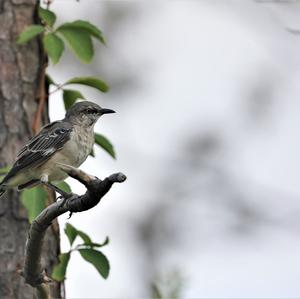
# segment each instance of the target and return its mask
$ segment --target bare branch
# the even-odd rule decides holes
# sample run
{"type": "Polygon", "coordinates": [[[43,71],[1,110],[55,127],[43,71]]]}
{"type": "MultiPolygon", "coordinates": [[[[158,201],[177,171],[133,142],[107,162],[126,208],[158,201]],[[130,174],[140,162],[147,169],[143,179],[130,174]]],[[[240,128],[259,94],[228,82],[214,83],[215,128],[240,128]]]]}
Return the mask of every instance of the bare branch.
{"type": "Polygon", "coordinates": [[[26,283],[30,284],[33,287],[37,288],[38,298],[45,298],[50,299],[48,284],[51,280],[43,270],[41,263],[41,256],[44,236],[47,229],[55,218],[67,212],[73,213],[85,211],[94,207],[99,203],[101,199],[110,189],[114,182],[121,183],[126,180],[126,176],[121,173],[116,173],[111,175],[103,180],[85,173],[83,171],[67,165],[60,164],[60,168],[72,177],[85,185],[87,189],[86,193],[82,195],[73,194],[62,205],[62,201],[58,201],[46,207],[32,223],[28,234],[28,238],[26,243],[24,268],[21,274],[24,278],[26,283]]]}

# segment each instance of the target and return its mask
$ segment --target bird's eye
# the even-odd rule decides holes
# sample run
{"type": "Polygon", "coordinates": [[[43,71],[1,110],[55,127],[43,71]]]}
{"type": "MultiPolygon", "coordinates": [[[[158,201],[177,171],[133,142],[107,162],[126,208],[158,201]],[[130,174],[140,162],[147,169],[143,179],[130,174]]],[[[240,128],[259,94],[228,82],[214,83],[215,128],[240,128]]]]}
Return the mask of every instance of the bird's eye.
{"type": "Polygon", "coordinates": [[[96,112],[95,109],[91,108],[88,108],[87,107],[86,112],[90,114],[91,113],[95,113],[96,112]]]}
{"type": "Polygon", "coordinates": [[[92,108],[87,108],[86,111],[86,113],[91,114],[97,113],[97,110],[92,108]]]}

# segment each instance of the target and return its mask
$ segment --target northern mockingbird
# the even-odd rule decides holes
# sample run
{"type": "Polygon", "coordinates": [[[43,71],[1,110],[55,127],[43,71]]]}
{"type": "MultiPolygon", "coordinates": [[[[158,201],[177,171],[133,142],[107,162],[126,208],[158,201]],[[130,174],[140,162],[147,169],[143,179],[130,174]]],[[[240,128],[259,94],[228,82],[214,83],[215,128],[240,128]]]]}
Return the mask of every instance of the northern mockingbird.
{"type": "Polygon", "coordinates": [[[59,163],[78,167],[85,161],[92,150],[94,142],[94,126],[101,115],[114,112],[113,110],[102,108],[93,102],[83,101],[75,104],[68,110],[63,120],[53,122],[44,126],[39,133],[28,142],[20,151],[14,164],[3,180],[0,185],[0,197],[8,188],[18,187],[18,190],[29,188],[41,183],[45,184],[59,192],[60,190],[51,184],[51,181],[55,181],[64,180],[68,175],[59,168],[59,163]]]}

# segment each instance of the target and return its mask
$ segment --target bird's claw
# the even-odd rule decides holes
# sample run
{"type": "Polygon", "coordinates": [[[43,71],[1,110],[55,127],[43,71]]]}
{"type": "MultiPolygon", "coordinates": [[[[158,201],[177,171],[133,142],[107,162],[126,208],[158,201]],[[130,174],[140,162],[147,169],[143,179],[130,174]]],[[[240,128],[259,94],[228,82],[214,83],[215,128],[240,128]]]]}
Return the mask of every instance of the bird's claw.
{"type": "Polygon", "coordinates": [[[75,194],[71,192],[72,193],[66,193],[66,195],[62,196],[62,195],[57,198],[58,199],[62,199],[61,202],[58,203],[59,207],[60,208],[61,208],[66,204],[68,200],[74,196],[75,194]]]}

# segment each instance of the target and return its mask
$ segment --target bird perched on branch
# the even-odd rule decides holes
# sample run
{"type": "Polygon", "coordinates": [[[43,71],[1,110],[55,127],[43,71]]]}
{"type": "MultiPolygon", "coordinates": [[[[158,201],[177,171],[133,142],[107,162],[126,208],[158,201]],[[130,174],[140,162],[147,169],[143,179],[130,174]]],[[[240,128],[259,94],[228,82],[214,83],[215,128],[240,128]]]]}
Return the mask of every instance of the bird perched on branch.
{"type": "Polygon", "coordinates": [[[64,180],[68,175],[58,167],[60,163],[76,167],[78,167],[85,161],[92,150],[94,143],[94,125],[102,114],[114,113],[114,110],[102,108],[93,102],[83,101],[75,104],[68,110],[63,120],[53,122],[44,126],[39,133],[25,144],[19,153],[16,161],[1,183],[0,186],[0,197],[8,188],[18,187],[18,190],[34,187],[36,185],[42,183],[59,192],[58,188],[51,184],[52,181],[64,180]]]}

